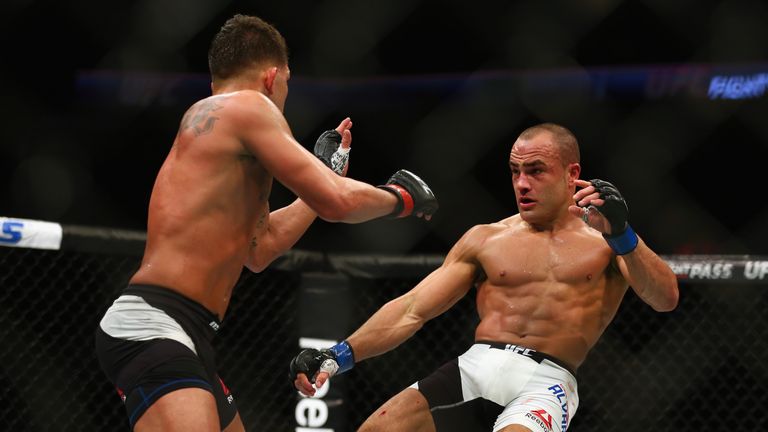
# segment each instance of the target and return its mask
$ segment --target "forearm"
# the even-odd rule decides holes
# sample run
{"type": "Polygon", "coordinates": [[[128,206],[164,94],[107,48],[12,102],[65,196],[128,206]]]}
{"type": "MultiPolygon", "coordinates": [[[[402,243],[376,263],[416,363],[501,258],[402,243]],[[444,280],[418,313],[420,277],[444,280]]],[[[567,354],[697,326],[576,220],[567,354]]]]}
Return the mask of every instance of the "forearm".
{"type": "Polygon", "coordinates": [[[382,354],[395,348],[412,336],[428,321],[447,311],[470,290],[477,270],[475,262],[466,260],[463,255],[468,242],[465,235],[451,250],[442,266],[435,270],[409,292],[389,302],[379,309],[369,320],[347,339],[355,353],[355,359],[358,361],[382,354]]]}
{"type": "Polygon", "coordinates": [[[269,227],[268,232],[271,237],[275,249],[281,254],[288,250],[300,239],[317,217],[317,214],[304,202],[300,199],[296,199],[294,202],[287,206],[271,212],[269,218],[269,227]]]}
{"type": "MultiPolygon", "coordinates": [[[[343,221],[351,223],[360,222],[387,215],[398,217],[404,217],[414,215],[429,220],[439,206],[433,192],[424,181],[410,171],[402,169],[392,175],[384,185],[376,187],[349,179],[337,179],[336,187],[331,191],[334,201],[321,200],[325,205],[326,209],[332,209],[332,213],[317,211],[323,219],[334,221],[343,221]]],[[[311,206],[316,209],[317,201],[311,206]]]]}
{"type": "Polygon", "coordinates": [[[640,239],[637,247],[633,252],[620,256],[625,268],[625,277],[632,288],[642,300],[658,311],[671,311],[677,306],[679,296],[676,277],[668,265],[640,239]]]}
{"type": "Polygon", "coordinates": [[[478,240],[477,233],[483,233],[473,228],[452,248],[442,266],[434,271],[409,292],[385,304],[364,324],[347,339],[326,350],[304,349],[291,363],[290,369],[296,388],[306,395],[315,394],[310,379],[319,389],[329,377],[351,369],[355,363],[390,351],[405,341],[417,332],[425,322],[439,315],[447,310],[466,294],[471,287],[476,274],[475,246],[478,240]]]}
{"type": "Polygon", "coordinates": [[[421,327],[422,320],[410,320],[408,312],[414,301],[405,295],[386,304],[349,338],[327,349],[319,350],[310,348],[302,350],[290,363],[290,369],[296,388],[306,395],[314,395],[316,390],[322,387],[327,379],[332,376],[343,373],[353,368],[356,363],[391,350],[407,339],[421,327]]]}
{"type": "Polygon", "coordinates": [[[248,267],[255,272],[261,271],[273,261],[292,247],[298,241],[315,219],[317,215],[309,206],[300,199],[296,199],[292,204],[269,213],[268,229],[252,246],[248,267]]]}
{"type": "Polygon", "coordinates": [[[397,198],[391,193],[362,182],[353,179],[338,177],[340,197],[336,208],[320,216],[324,219],[333,222],[360,223],[392,214],[398,202],[397,198]]]}
{"type": "Polygon", "coordinates": [[[408,297],[401,297],[387,303],[381,308],[362,326],[347,339],[353,350],[356,362],[383,354],[395,348],[412,336],[423,326],[424,320],[410,313],[410,302],[408,297]]]}

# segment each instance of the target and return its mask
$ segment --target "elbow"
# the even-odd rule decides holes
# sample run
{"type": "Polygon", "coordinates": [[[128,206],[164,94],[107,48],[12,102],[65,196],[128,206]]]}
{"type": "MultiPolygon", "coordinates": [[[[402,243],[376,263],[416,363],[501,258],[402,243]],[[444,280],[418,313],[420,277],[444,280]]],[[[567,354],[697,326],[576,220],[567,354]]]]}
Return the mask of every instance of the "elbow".
{"type": "Polygon", "coordinates": [[[406,295],[398,299],[393,300],[392,303],[396,303],[401,300],[403,306],[405,307],[401,322],[404,327],[408,329],[408,334],[411,336],[421,329],[428,320],[428,318],[418,311],[415,307],[415,299],[413,295],[406,295]]]}
{"type": "Polygon", "coordinates": [[[264,242],[257,247],[253,248],[245,261],[244,266],[253,273],[262,273],[271,263],[285,252],[285,250],[277,250],[268,242],[264,242]]]}
{"type": "Polygon", "coordinates": [[[248,270],[254,273],[260,273],[264,271],[267,267],[269,263],[265,261],[258,259],[254,257],[247,260],[244,265],[248,270]]]}
{"type": "Polygon", "coordinates": [[[670,312],[674,310],[677,306],[679,302],[679,292],[676,280],[669,286],[662,301],[654,305],[654,309],[658,312],[670,312]]]}
{"type": "Polygon", "coordinates": [[[249,270],[254,273],[260,273],[264,271],[278,258],[283,255],[284,251],[280,253],[275,253],[271,255],[267,258],[259,258],[250,260],[245,263],[245,267],[249,270]]]}
{"type": "Polygon", "coordinates": [[[662,303],[658,303],[653,306],[653,309],[657,312],[670,312],[676,309],[678,302],[677,304],[677,299],[671,300],[673,299],[671,299],[662,303]]]}
{"type": "Polygon", "coordinates": [[[423,327],[426,322],[425,318],[417,315],[409,314],[406,319],[406,321],[410,329],[411,336],[412,335],[419,331],[423,327]]]}
{"type": "Polygon", "coordinates": [[[318,209],[317,211],[318,217],[328,222],[336,223],[337,222],[341,222],[345,220],[349,212],[345,212],[343,208],[335,207],[330,207],[328,208],[318,209]]]}
{"type": "Polygon", "coordinates": [[[340,191],[329,197],[327,197],[314,209],[320,218],[329,222],[341,222],[347,220],[354,209],[354,203],[350,193],[342,192],[340,191]]]}

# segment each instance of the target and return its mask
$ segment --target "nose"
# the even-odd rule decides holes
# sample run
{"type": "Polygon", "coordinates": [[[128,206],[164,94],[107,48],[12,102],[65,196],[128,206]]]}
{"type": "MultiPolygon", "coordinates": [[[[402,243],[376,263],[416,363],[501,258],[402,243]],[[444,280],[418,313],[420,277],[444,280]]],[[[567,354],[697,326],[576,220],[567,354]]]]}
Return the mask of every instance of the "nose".
{"type": "Polygon", "coordinates": [[[530,191],[531,187],[526,175],[522,173],[517,176],[517,177],[513,182],[515,187],[522,193],[524,193],[528,191],[530,191]]]}

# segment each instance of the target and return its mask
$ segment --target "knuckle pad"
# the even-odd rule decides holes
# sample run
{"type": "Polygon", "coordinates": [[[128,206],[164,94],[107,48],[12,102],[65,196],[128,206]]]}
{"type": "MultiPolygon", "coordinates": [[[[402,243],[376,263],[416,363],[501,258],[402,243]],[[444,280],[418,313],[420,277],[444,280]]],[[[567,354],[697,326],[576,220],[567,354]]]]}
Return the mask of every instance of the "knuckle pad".
{"type": "Polygon", "coordinates": [[[406,189],[413,199],[414,203],[413,213],[423,213],[429,216],[438,209],[438,205],[436,199],[432,190],[423,180],[413,173],[405,169],[401,169],[391,176],[388,183],[394,183],[399,185],[406,189]]]}
{"type": "Polygon", "coordinates": [[[618,189],[612,183],[599,179],[592,179],[590,182],[604,202],[600,209],[601,212],[610,224],[611,228],[614,233],[624,230],[628,219],[628,208],[624,199],[618,189]]]}

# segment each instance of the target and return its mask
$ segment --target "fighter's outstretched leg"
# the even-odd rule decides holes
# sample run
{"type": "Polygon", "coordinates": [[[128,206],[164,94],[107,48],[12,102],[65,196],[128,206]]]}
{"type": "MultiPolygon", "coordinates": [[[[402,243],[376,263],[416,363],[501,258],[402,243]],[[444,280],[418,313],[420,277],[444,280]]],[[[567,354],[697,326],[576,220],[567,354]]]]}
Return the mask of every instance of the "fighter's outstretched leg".
{"type": "Polygon", "coordinates": [[[427,401],[421,392],[412,388],[407,388],[387,401],[368,418],[359,429],[358,432],[377,432],[381,431],[396,432],[436,432],[435,425],[427,401]]]}

